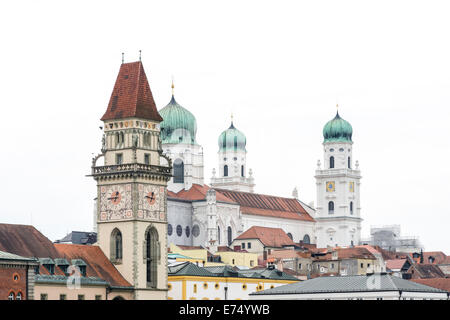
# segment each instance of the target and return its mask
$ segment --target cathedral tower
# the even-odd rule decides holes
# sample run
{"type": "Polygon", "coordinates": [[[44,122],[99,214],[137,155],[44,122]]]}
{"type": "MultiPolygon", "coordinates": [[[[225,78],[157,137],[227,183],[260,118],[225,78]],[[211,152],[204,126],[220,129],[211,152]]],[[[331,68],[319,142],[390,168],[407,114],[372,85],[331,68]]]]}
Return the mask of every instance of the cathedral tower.
{"type": "Polygon", "coordinates": [[[160,142],[159,122],[163,121],[156,108],[142,63],[140,61],[131,63],[122,63],[106,112],[101,119],[104,123],[102,153],[93,159],[92,175],[97,182],[97,221],[98,243],[105,254],[122,274],[135,288],[135,299],[167,299],[167,234],[166,185],[171,176],[171,163],[162,153],[160,142]],[[100,157],[104,157],[104,165],[96,165],[100,157]]]}
{"type": "Polygon", "coordinates": [[[250,169],[247,177],[246,153],[246,137],[242,132],[235,128],[232,120],[231,125],[227,130],[223,131],[219,137],[218,142],[219,149],[218,154],[218,162],[219,166],[218,171],[218,177],[216,177],[216,172],[213,168],[213,175],[211,179],[211,186],[235,191],[254,192],[254,179],[252,175],[252,170],[250,169]]]}
{"type": "Polygon", "coordinates": [[[165,153],[173,162],[174,174],[173,178],[169,181],[168,189],[176,193],[183,189],[188,190],[195,184],[204,185],[204,179],[203,148],[197,143],[196,138],[197,126],[195,117],[192,113],[177,103],[174,97],[174,86],[172,82],[172,97],[168,105],[160,110],[160,114],[164,120],[161,123],[161,131],[162,147],[165,153]]]}
{"type": "Polygon", "coordinates": [[[324,150],[323,170],[319,161],[315,176],[317,189],[317,205],[315,218],[317,222],[316,234],[317,236],[317,246],[321,248],[329,246],[345,246],[358,245],[360,241],[361,224],[360,207],[360,181],[361,177],[357,162],[353,168],[352,147],[352,128],[350,123],[341,118],[338,112],[336,116],[325,125],[323,131],[324,140],[323,144],[324,150]]]}

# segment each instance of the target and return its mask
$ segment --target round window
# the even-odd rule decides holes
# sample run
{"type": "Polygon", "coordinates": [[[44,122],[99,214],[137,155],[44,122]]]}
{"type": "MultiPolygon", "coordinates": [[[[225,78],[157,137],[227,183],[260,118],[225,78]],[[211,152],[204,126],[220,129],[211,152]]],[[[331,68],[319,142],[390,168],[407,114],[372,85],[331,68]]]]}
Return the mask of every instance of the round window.
{"type": "Polygon", "coordinates": [[[198,237],[200,233],[200,230],[198,225],[197,224],[193,226],[192,233],[194,237],[198,237]]]}
{"type": "Polygon", "coordinates": [[[171,224],[168,224],[168,235],[171,236],[173,232],[173,229],[171,224]]]}
{"type": "Polygon", "coordinates": [[[185,231],[186,237],[189,237],[190,235],[190,230],[189,226],[186,226],[185,231]]]}
{"type": "Polygon", "coordinates": [[[328,151],[333,152],[334,152],[334,149],[332,148],[328,151]]]}
{"type": "Polygon", "coordinates": [[[342,148],[340,148],[339,151],[342,152],[345,150],[342,148]]]}
{"type": "Polygon", "coordinates": [[[176,230],[177,235],[180,237],[182,234],[182,227],[179,225],[177,225],[176,230]]]}

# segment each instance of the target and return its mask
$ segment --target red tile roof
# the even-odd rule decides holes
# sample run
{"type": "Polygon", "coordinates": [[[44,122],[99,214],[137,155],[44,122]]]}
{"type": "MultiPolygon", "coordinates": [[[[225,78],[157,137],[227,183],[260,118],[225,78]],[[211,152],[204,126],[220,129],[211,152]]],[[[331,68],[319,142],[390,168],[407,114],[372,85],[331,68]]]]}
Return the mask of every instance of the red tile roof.
{"type": "Polygon", "coordinates": [[[425,285],[436,288],[444,290],[448,292],[450,292],[450,278],[433,278],[431,279],[411,279],[411,281],[425,285]]]}
{"type": "Polygon", "coordinates": [[[8,252],[25,257],[33,257],[42,258],[47,257],[54,258],[58,256],[58,253],[54,247],[53,243],[41,233],[33,226],[29,225],[5,224],[0,224],[0,250],[3,251],[8,252]]]}
{"type": "Polygon", "coordinates": [[[293,198],[289,198],[245,192],[220,189],[216,189],[216,191],[233,200],[239,204],[243,214],[257,215],[288,219],[308,221],[314,222],[315,221],[302,206],[299,201],[293,198]]]}
{"type": "MultiPolygon", "coordinates": [[[[433,251],[431,252],[423,252],[423,264],[440,264],[445,263],[445,262],[447,258],[446,254],[440,251],[433,251]],[[429,258],[434,258],[434,262],[430,262],[429,258]]],[[[413,254],[411,253],[409,254],[412,259],[418,263],[420,263],[420,257],[416,258],[413,258],[413,254]]]]}
{"type": "Polygon", "coordinates": [[[119,272],[109,260],[98,246],[88,245],[58,244],[54,244],[55,247],[60,255],[69,261],[72,259],[82,259],[87,264],[86,271],[87,276],[97,277],[109,282],[111,286],[123,286],[130,287],[131,285],[119,272]]]}
{"type": "Polygon", "coordinates": [[[139,62],[125,63],[121,65],[117,79],[106,111],[101,119],[102,121],[116,119],[120,119],[134,117],[157,121],[163,121],[162,117],[158,113],[142,63],[138,61],[139,62]]]}
{"type": "MultiPolygon", "coordinates": [[[[174,198],[184,200],[193,201],[202,200],[206,199],[206,194],[211,187],[204,185],[193,184],[189,190],[182,190],[177,193],[171,192],[173,191],[168,191],[168,198],[174,198]]],[[[236,204],[236,202],[220,193],[216,191],[216,200],[222,202],[231,203],[236,204]]]]}
{"type": "Polygon", "coordinates": [[[405,263],[406,263],[407,259],[393,259],[389,260],[386,260],[386,268],[391,269],[389,270],[397,269],[401,269],[405,263]]]}
{"type": "Polygon", "coordinates": [[[262,242],[264,246],[268,247],[277,248],[281,248],[284,246],[295,246],[295,243],[287,235],[281,228],[274,228],[254,226],[244,232],[234,240],[253,239],[258,239],[262,242]]]}
{"type": "Polygon", "coordinates": [[[376,259],[374,255],[366,248],[360,247],[353,247],[349,248],[340,248],[336,249],[338,253],[338,258],[341,259],[370,259],[374,260],[376,259]]]}
{"type": "Polygon", "coordinates": [[[407,273],[412,275],[413,278],[443,278],[446,276],[443,272],[437,265],[433,264],[414,264],[408,269],[407,273]],[[417,272],[412,272],[415,270],[417,272]]]}

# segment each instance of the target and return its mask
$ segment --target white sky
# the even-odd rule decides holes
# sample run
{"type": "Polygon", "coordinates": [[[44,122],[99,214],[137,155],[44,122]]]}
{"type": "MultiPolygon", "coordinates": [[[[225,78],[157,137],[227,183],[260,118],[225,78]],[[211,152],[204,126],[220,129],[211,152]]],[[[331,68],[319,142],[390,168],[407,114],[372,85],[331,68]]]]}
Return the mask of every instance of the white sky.
{"type": "Polygon", "coordinates": [[[233,111],[235,126],[247,135],[248,165],[254,172],[257,192],[289,197],[295,185],[303,202],[316,201],[314,173],[317,160],[322,158],[322,130],[325,123],[334,117],[338,100],[341,116],[353,125],[353,157],[359,161],[363,177],[361,199],[364,235],[368,235],[370,225],[401,224],[403,235],[418,235],[427,250],[442,250],[450,254],[448,234],[450,219],[450,142],[449,138],[450,104],[450,25],[448,1],[219,1],[72,1],[17,1],[0,3],[0,24],[2,47],[0,51],[1,125],[1,222],[32,224],[54,241],[72,230],[91,230],[93,222],[93,200],[96,190],[95,181],[89,177],[92,154],[100,152],[101,141],[100,118],[106,109],[120,65],[122,51],[127,62],[137,60],[139,48],[158,109],[169,103],[171,75],[175,77],[176,100],[196,116],[198,125],[197,140],[205,149],[205,175],[208,184],[212,168],[217,166],[217,137],[228,125],[233,111]]]}

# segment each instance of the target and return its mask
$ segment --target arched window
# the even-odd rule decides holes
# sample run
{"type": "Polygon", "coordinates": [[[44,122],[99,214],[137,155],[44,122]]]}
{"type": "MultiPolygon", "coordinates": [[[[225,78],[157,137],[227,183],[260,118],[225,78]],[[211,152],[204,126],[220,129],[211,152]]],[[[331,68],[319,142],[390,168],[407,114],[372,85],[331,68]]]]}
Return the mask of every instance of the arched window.
{"type": "Polygon", "coordinates": [[[348,157],[348,168],[351,169],[351,159],[352,158],[348,157]]]}
{"type": "Polygon", "coordinates": [[[293,239],[293,237],[291,233],[287,233],[287,235],[292,241],[293,239]]]}
{"type": "Polygon", "coordinates": [[[144,253],[145,251],[146,268],[146,272],[147,286],[153,288],[157,288],[157,267],[160,257],[160,245],[157,230],[153,227],[146,231],[144,245],[145,248],[144,253]]]}
{"type": "Polygon", "coordinates": [[[310,238],[308,234],[305,234],[304,238],[303,239],[303,243],[306,244],[310,244],[310,238]]]}
{"type": "Polygon", "coordinates": [[[174,168],[174,183],[184,183],[184,164],[182,160],[180,159],[176,159],[173,166],[174,168]]]}
{"type": "Polygon", "coordinates": [[[10,291],[12,292],[9,293],[8,300],[15,300],[15,296],[14,292],[10,291]]]}
{"type": "Polygon", "coordinates": [[[228,167],[226,164],[224,167],[224,175],[225,177],[228,176],[228,167]]]}
{"type": "Polygon", "coordinates": [[[245,177],[244,166],[245,165],[241,165],[241,176],[244,177],[245,177]]]}
{"type": "Polygon", "coordinates": [[[328,213],[330,214],[334,214],[334,202],[332,201],[331,200],[328,204],[328,213]]]}
{"type": "Polygon", "coordinates": [[[186,226],[185,231],[186,237],[189,238],[190,234],[190,230],[189,226],[186,226]]]}
{"type": "Polygon", "coordinates": [[[220,226],[218,226],[217,229],[217,244],[220,245],[220,226]]]}
{"type": "Polygon", "coordinates": [[[350,205],[350,214],[353,215],[353,203],[351,200],[350,205]]]}
{"type": "Polygon", "coordinates": [[[331,156],[329,160],[330,160],[330,164],[329,162],[330,166],[328,167],[333,168],[334,168],[334,164],[335,166],[334,161],[334,156],[331,156]]]}
{"type": "Polygon", "coordinates": [[[236,151],[237,147],[237,136],[234,136],[234,148],[236,151]]]}
{"type": "Polygon", "coordinates": [[[229,226],[227,230],[228,240],[228,246],[231,245],[233,239],[232,238],[232,228],[229,226]]]}
{"type": "Polygon", "coordinates": [[[114,264],[115,263],[121,262],[122,258],[122,235],[119,229],[116,228],[112,231],[111,236],[111,250],[110,254],[111,260],[114,264]]]}
{"type": "Polygon", "coordinates": [[[200,233],[200,230],[198,225],[196,224],[195,224],[192,229],[192,233],[194,237],[198,237],[200,233]]]}
{"type": "Polygon", "coordinates": [[[16,297],[16,300],[22,300],[22,293],[20,292],[19,291],[16,297]]]}
{"type": "Polygon", "coordinates": [[[168,224],[168,235],[171,236],[173,232],[173,228],[171,224],[168,224]]]}

